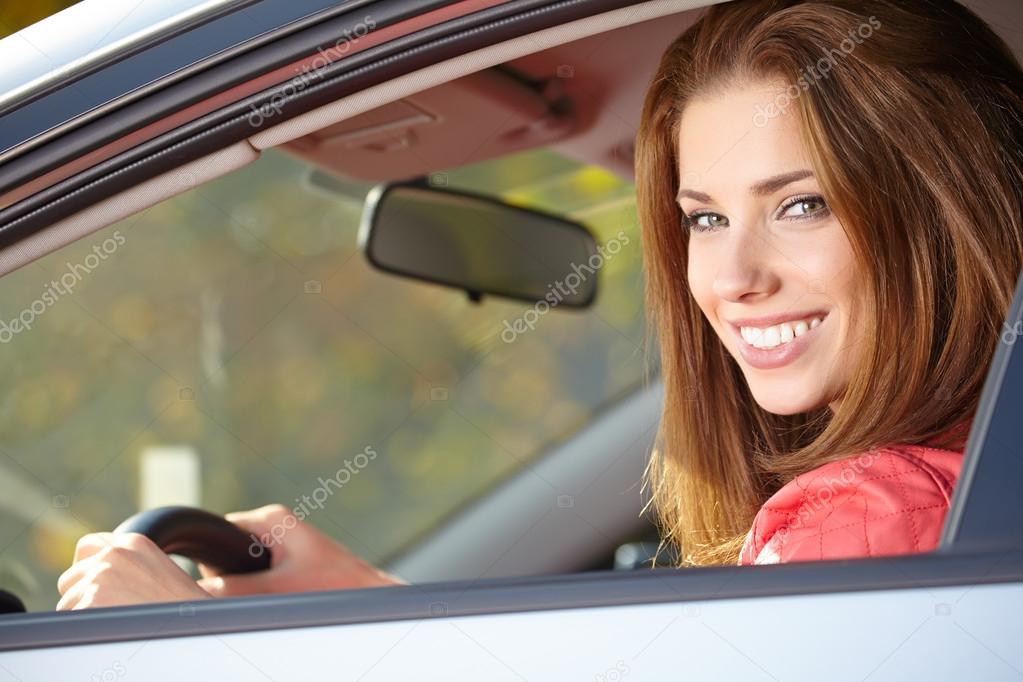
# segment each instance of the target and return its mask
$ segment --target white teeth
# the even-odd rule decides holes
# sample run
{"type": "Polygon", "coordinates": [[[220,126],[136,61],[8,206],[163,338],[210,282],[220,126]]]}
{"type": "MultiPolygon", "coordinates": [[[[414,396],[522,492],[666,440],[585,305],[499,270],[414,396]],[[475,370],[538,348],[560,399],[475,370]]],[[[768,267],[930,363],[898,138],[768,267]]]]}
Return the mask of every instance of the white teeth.
{"type": "Polygon", "coordinates": [[[757,348],[768,349],[790,342],[795,338],[804,334],[809,330],[817,327],[821,322],[823,318],[815,317],[808,320],[801,320],[794,322],[787,322],[765,328],[751,327],[740,327],[740,334],[747,343],[757,348]]]}
{"type": "Polygon", "coordinates": [[[760,347],[767,348],[773,348],[781,343],[781,335],[777,326],[773,326],[764,330],[761,339],[761,343],[760,347]]]}

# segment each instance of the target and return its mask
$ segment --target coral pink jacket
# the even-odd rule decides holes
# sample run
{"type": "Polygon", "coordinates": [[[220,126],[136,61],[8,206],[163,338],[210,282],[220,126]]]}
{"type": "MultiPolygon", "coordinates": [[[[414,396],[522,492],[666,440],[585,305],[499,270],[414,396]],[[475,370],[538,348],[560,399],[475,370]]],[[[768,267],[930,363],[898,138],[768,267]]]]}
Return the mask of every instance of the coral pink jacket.
{"type": "MultiPolygon", "coordinates": [[[[963,458],[963,451],[942,449],[923,445],[892,445],[828,464],[798,476],[781,488],[765,502],[757,514],[740,553],[739,565],[891,555],[930,551],[936,548],[963,458]]],[[[966,436],[969,425],[968,421],[949,431],[966,436]]]]}

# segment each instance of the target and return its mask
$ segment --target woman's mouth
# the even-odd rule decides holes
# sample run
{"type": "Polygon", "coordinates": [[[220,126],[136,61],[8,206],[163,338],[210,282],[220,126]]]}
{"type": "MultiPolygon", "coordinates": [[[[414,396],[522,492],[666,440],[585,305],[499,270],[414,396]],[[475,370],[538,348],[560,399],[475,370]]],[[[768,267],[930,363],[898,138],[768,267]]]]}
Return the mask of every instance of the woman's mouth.
{"type": "Polygon", "coordinates": [[[759,369],[771,369],[783,366],[792,362],[801,355],[819,334],[819,329],[828,317],[828,311],[816,311],[811,313],[802,313],[780,321],[777,316],[755,319],[734,320],[729,323],[736,336],[740,353],[745,361],[752,366],[759,369]]]}

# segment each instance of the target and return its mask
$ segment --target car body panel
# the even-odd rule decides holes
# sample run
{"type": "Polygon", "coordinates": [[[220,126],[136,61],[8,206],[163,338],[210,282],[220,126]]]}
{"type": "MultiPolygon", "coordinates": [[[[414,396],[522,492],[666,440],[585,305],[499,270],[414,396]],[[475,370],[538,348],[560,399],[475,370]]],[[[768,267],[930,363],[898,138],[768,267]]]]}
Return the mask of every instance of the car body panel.
{"type": "MultiPolygon", "coordinates": [[[[1023,664],[1023,651],[1016,645],[1023,636],[1023,620],[1011,616],[1023,606],[1023,583],[1008,583],[698,600],[679,599],[661,603],[468,615],[448,614],[454,603],[434,600],[420,617],[372,622],[46,648],[0,654],[0,670],[19,680],[72,680],[111,671],[119,678],[152,680],[203,679],[272,679],[278,682],[324,678],[382,680],[409,678],[450,681],[470,680],[657,679],[671,673],[698,680],[723,679],[805,680],[1016,679],[1023,664]]],[[[203,611],[184,606],[163,621],[203,620],[203,611]]]]}

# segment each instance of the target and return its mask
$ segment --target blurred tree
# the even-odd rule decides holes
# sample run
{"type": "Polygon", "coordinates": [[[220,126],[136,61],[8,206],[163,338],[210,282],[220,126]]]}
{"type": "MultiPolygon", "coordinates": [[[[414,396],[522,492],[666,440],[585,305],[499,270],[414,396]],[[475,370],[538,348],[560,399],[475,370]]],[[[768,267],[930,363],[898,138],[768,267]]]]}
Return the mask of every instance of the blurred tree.
{"type": "Polygon", "coordinates": [[[19,2],[5,2],[0,5],[0,37],[5,37],[70,6],[76,4],[77,0],[19,0],[19,2]]]}

